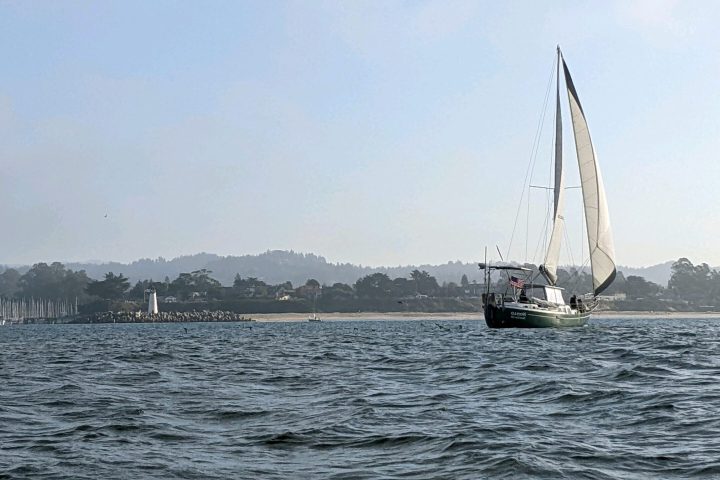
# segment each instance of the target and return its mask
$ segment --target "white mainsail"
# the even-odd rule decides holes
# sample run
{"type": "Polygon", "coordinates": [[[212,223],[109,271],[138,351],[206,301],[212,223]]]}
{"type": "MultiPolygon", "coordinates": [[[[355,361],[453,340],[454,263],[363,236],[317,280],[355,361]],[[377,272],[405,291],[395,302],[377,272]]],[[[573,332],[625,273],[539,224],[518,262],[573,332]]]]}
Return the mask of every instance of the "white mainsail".
{"type": "Polygon", "coordinates": [[[555,146],[554,203],[553,228],[543,265],[541,267],[541,271],[551,285],[557,284],[557,270],[560,254],[561,244],[564,228],[564,186],[562,152],[562,125],[560,95],[559,84],[560,84],[559,71],[560,54],[558,49],[557,81],[556,90],[555,146]]]}
{"type": "Polygon", "coordinates": [[[563,58],[563,68],[569,101],[582,188],[590,254],[594,294],[598,295],[610,285],[616,276],[615,254],[607,204],[601,173],[598,166],[586,119],[566,63],[563,58]]]}

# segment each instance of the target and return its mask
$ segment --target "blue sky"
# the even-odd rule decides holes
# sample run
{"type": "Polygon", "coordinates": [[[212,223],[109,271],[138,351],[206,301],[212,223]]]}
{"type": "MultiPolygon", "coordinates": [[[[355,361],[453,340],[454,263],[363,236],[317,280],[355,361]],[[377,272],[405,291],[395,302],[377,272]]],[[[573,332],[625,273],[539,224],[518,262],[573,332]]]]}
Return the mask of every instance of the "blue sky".
{"type": "MultiPolygon", "coordinates": [[[[720,3],[652,0],[609,2],[356,1],[352,2],[131,2],[0,2],[0,181],[0,224],[3,230],[0,263],[101,259],[126,261],[142,257],[168,257],[204,251],[226,254],[258,253],[271,248],[321,253],[330,260],[374,265],[477,260],[485,246],[507,248],[557,43],[561,44],[585,109],[602,168],[612,216],[618,262],[636,267],[685,256],[720,266],[720,220],[715,208],[720,136],[719,55],[720,3]]],[[[525,261],[525,231],[518,231],[509,256],[525,261]]],[[[569,227],[573,259],[579,257],[581,225],[569,227]]],[[[539,233],[532,222],[528,236],[531,261],[539,233]]],[[[537,162],[546,162],[551,140],[545,134],[537,162]]],[[[569,194],[568,203],[581,201],[569,194]]]]}

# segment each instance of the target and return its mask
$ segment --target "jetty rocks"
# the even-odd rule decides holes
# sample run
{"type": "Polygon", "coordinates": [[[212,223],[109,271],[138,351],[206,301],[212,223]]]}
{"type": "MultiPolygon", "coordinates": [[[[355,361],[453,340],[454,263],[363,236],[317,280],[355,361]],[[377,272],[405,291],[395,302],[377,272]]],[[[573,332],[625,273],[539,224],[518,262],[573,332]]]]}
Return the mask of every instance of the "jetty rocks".
{"type": "Polygon", "coordinates": [[[70,323],[145,323],[158,322],[173,323],[196,322],[249,322],[256,321],[251,318],[237,313],[226,311],[202,311],[180,312],[162,312],[150,315],[144,312],[110,312],[108,311],[76,316],[70,323]]]}

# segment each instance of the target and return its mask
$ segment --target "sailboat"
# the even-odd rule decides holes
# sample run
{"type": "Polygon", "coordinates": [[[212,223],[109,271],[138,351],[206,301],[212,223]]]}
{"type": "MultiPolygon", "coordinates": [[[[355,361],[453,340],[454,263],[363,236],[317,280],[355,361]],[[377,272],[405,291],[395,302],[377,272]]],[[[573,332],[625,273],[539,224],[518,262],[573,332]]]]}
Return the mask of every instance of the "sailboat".
{"type": "Polygon", "coordinates": [[[314,296],[313,306],[313,310],[312,315],[309,316],[308,319],[309,322],[320,322],[321,320],[318,316],[316,312],[316,307],[317,295],[314,296]]]}
{"type": "Polygon", "coordinates": [[[487,325],[492,328],[523,328],[581,326],[586,324],[597,304],[597,296],[609,287],[616,275],[614,246],[605,191],[595,151],[592,144],[586,118],[570,73],[559,46],[557,51],[554,171],[552,228],[543,263],[536,272],[532,269],[515,265],[480,263],[480,267],[485,273],[486,292],[482,295],[484,315],[487,325]],[[563,289],[557,286],[558,276],[557,272],[565,221],[564,214],[565,188],[563,176],[561,103],[560,99],[561,65],[567,93],[580,176],[590,260],[593,291],[579,297],[572,295],[569,305],[564,302],[563,289]],[[501,271],[508,278],[508,285],[503,292],[491,292],[491,271],[501,271]],[[541,277],[545,283],[534,282],[541,277]]]}

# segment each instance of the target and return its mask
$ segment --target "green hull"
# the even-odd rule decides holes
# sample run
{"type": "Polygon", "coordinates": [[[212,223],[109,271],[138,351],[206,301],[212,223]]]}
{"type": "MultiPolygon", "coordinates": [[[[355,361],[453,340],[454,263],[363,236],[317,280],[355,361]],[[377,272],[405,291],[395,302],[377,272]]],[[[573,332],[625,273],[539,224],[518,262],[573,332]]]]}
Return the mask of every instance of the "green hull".
{"type": "Polygon", "coordinates": [[[574,314],[569,314],[545,311],[521,309],[488,305],[485,308],[485,319],[489,328],[548,328],[584,326],[587,322],[590,316],[590,312],[586,312],[574,314]]]}

